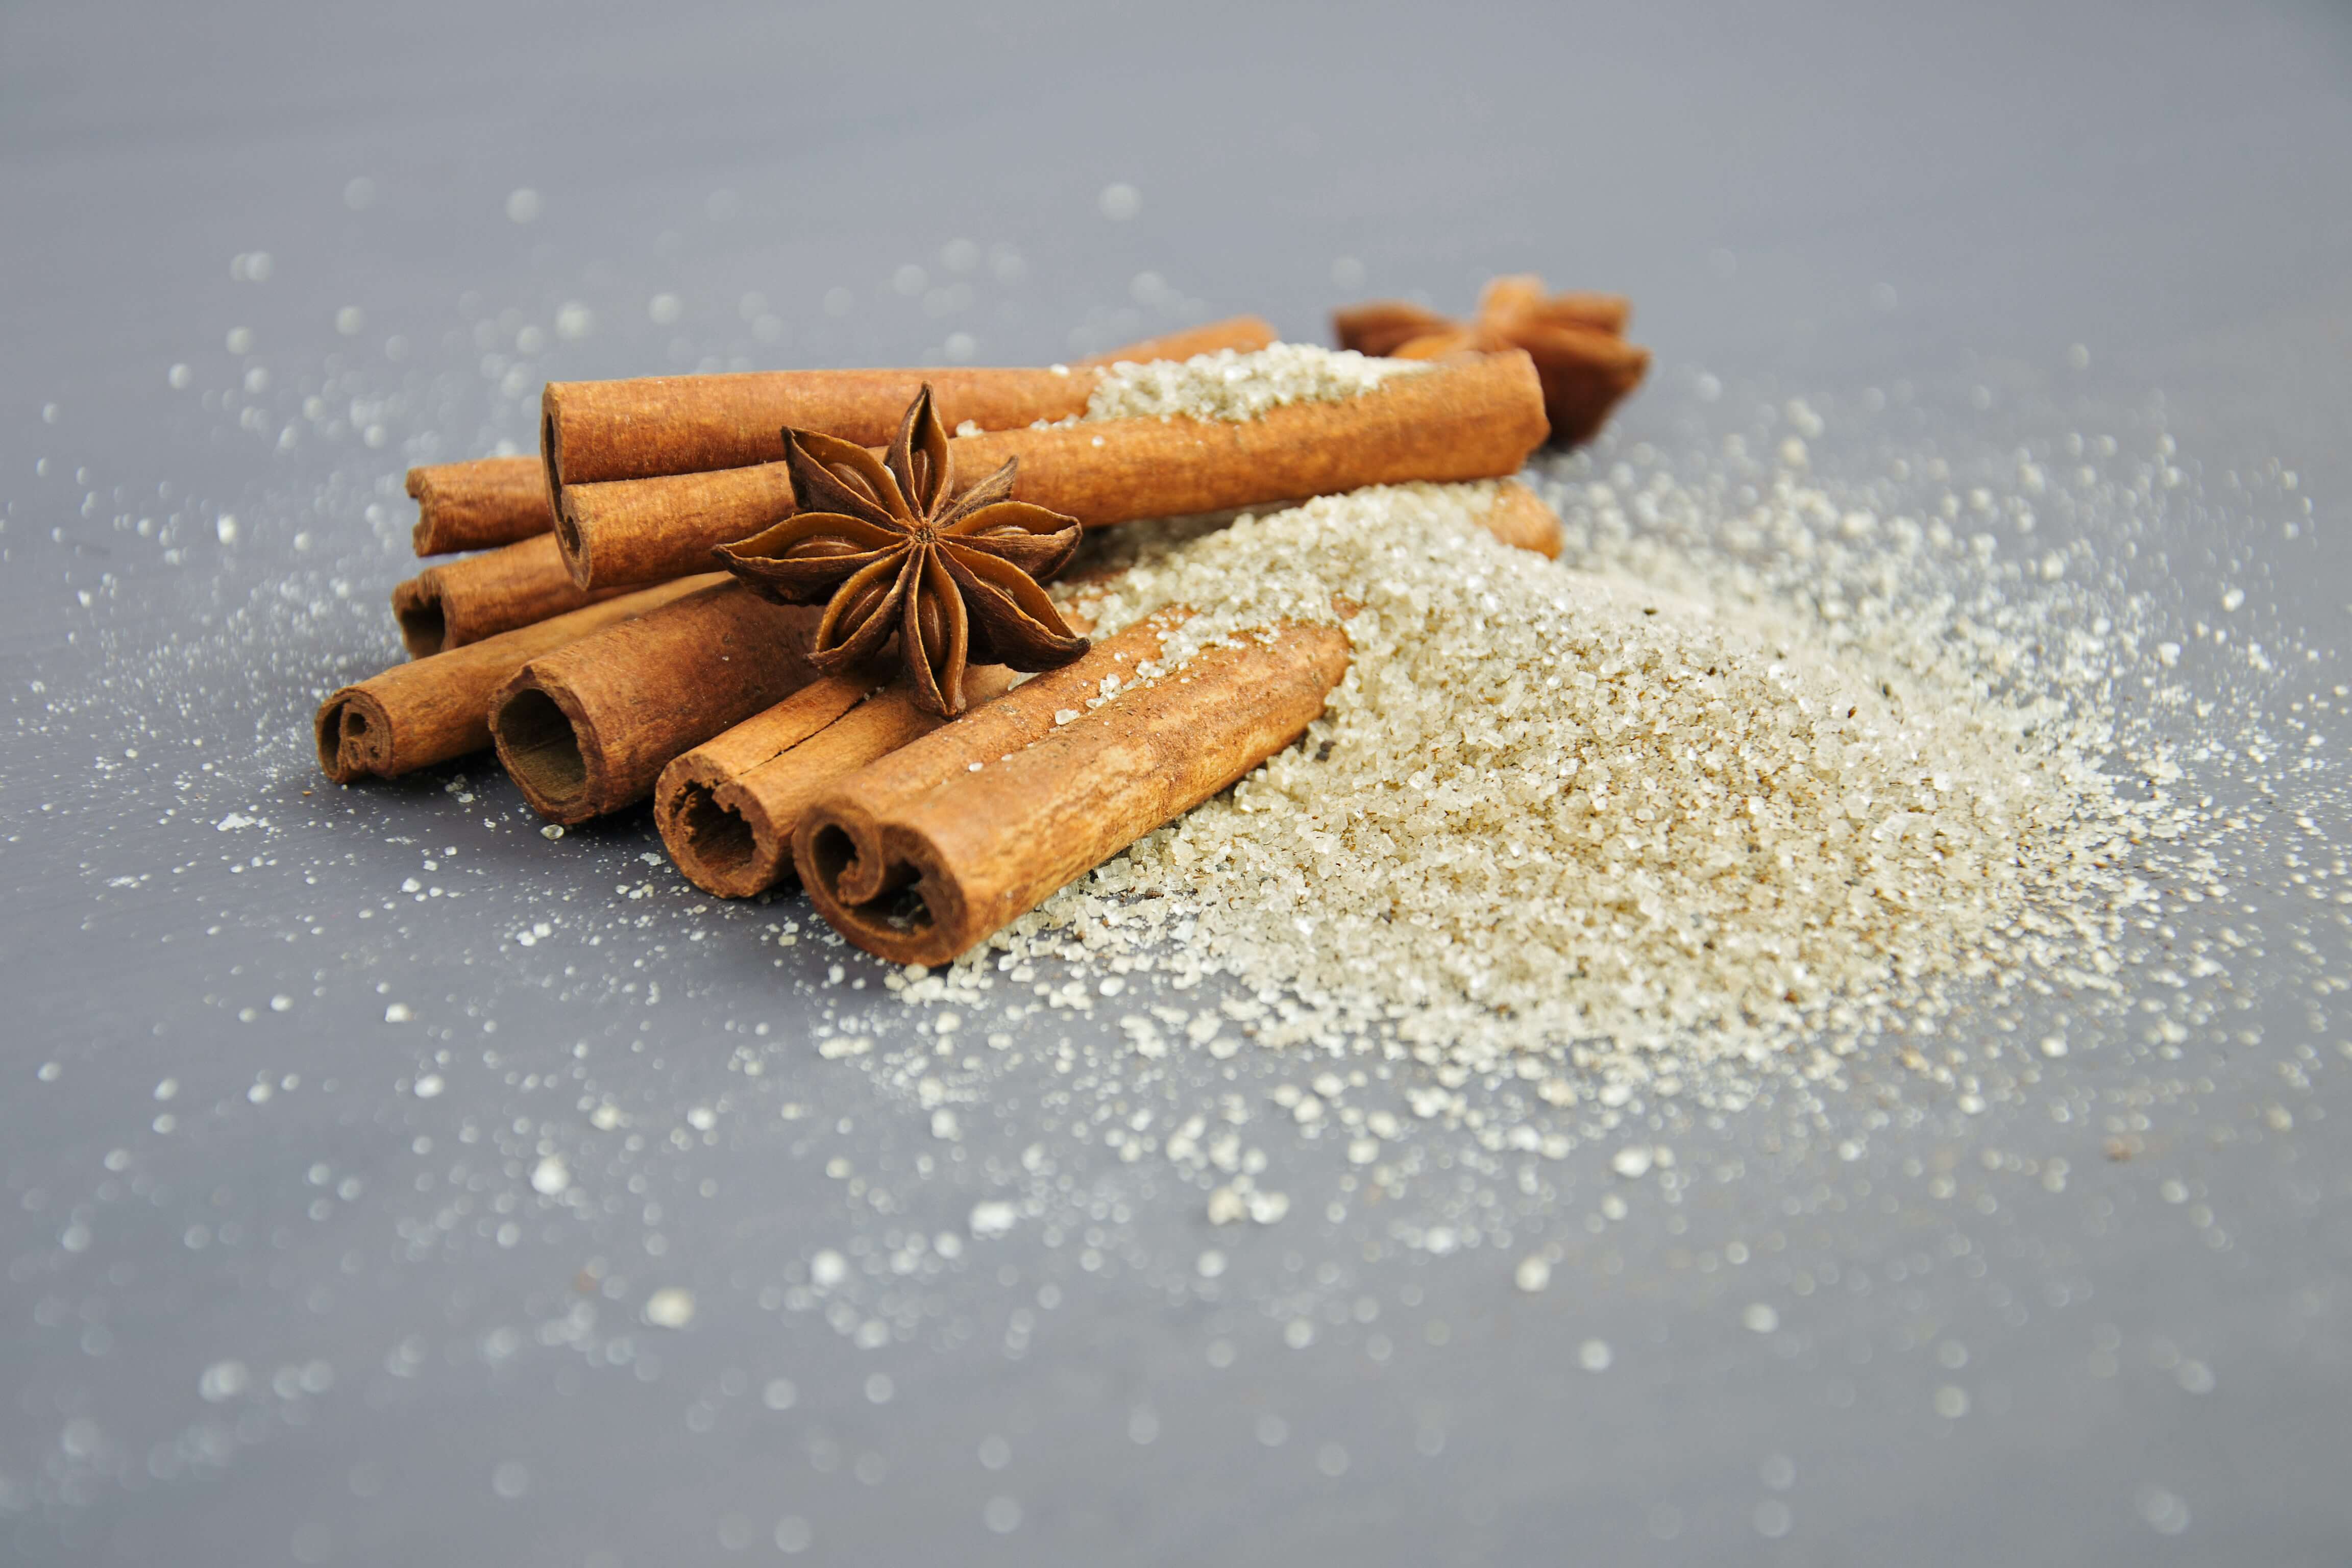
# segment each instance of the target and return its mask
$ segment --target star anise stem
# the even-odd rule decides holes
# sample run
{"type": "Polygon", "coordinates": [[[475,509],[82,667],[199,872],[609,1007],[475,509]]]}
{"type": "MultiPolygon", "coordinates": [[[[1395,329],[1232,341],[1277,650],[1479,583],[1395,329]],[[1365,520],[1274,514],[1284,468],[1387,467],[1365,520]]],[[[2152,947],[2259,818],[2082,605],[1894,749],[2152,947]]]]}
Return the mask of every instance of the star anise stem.
{"type": "Polygon", "coordinates": [[[897,640],[900,661],[919,703],[946,716],[964,710],[963,674],[972,663],[1000,663],[1028,671],[1056,668],[1081,656],[1090,644],[1070,629],[1040,585],[1070,560],[1082,533],[1076,520],[1012,499],[1018,458],[954,497],[951,447],[925,384],[883,458],[850,442],[811,430],[786,428],[782,433],[797,514],[761,533],[715,551],[729,571],[761,595],[782,604],[825,603],[810,658],[818,668],[835,674],[897,640]]]}

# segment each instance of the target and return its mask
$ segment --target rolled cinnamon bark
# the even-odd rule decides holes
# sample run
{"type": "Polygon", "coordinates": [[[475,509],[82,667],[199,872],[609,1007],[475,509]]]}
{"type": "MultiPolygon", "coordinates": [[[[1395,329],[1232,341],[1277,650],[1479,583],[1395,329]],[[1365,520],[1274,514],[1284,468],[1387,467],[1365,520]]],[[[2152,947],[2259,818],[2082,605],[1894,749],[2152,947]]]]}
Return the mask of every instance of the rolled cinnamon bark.
{"type": "Polygon", "coordinates": [[[411,468],[406,476],[406,492],[419,502],[419,515],[412,534],[415,552],[419,557],[494,548],[550,531],[553,523],[544,466],[537,456],[519,456],[411,468]]]}
{"type": "Polygon", "coordinates": [[[1083,412],[1103,364],[1229,348],[1260,349],[1274,340],[1271,328],[1257,317],[1240,317],[1119,349],[1077,365],[1034,369],[946,367],[930,369],[785,371],[548,384],[542,398],[542,453],[550,492],[560,497],[569,486],[735,468],[781,459],[783,426],[812,428],[871,446],[887,445],[922,384],[931,384],[940,417],[951,430],[968,420],[987,430],[1007,429],[1083,412]]]}
{"type": "Polygon", "coordinates": [[[435,565],[394,587],[391,602],[404,644],[413,656],[423,658],[573,610],[626,589],[583,590],[574,585],[554,535],[544,533],[492,550],[435,565]]]}
{"type": "Polygon", "coordinates": [[[805,657],[822,608],[770,605],[733,583],[704,587],[653,613],[558,647],[521,667],[488,700],[489,728],[501,762],[536,811],[557,823],[573,824],[621,808],[646,796],[663,768],[677,755],[782,700],[817,678],[805,657]]]}
{"type": "Polygon", "coordinates": [[[712,546],[747,538],[792,515],[795,505],[787,466],[781,461],[714,471],[565,487],[555,535],[572,583],[602,586],[655,581],[709,566],[712,546]]]}
{"type": "Polygon", "coordinates": [[[488,717],[491,696],[533,658],[621,622],[647,613],[724,580],[719,574],[677,581],[632,593],[404,665],[332,693],[317,710],[315,731],[320,768],[335,783],[347,784],[366,774],[390,778],[491,746],[488,717]]]}
{"type": "Polygon", "coordinates": [[[1161,631],[1148,623],[1103,642],[1076,664],[1044,675],[839,782],[805,807],[794,838],[794,863],[817,908],[845,938],[898,963],[943,963],[964,952],[1067,882],[1233,783],[1296,739],[1317,716],[1349,663],[1346,635],[1332,626],[1286,626],[1206,650],[1179,672],[1139,679],[1135,664],[1157,652],[1161,631]],[[1098,709],[1087,708],[1108,676],[1122,687],[1098,709]]]}
{"type": "MultiPolygon", "coordinates": [[[[790,875],[793,834],[805,805],[831,784],[950,721],[919,706],[902,680],[878,687],[871,677],[829,677],[815,681],[778,704],[677,758],[663,770],[655,790],[655,820],[674,861],[692,882],[718,897],[752,897],[790,875]]],[[[976,708],[1011,688],[1013,672],[1001,666],[974,666],[965,672],[964,694],[976,708]]]]}
{"type": "MultiPolygon", "coordinates": [[[[1528,355],[1514,351],[1442,363],[1340,402],[1290,404],[1247,421],[1137,418],[959,437],[951,444],[956,473],[970,479],[986,475],[1011,456],[1022,459],[1014,497],[1076,517],[1089,526],[1265,504],[1391,482],[1482,479],[1514,474],[1546,435],[1541,387],[1528,355]]],[[[567,487],[558,536],[576,584],[599,587],[657,580],[703,568],[714,545],[747,537],[791,514],[790,484],[781,462],[675,479],[567,487]]]]}

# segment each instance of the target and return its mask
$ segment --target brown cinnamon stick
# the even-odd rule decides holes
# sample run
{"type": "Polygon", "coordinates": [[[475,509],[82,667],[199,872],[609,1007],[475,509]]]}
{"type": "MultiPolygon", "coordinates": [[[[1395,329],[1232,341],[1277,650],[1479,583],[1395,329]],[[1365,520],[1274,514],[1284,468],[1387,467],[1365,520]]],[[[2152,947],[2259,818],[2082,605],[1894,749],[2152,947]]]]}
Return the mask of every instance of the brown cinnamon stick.
{"type": "Polygon", "coordinates": [[[707,472],[565,487],[555,535],[572,582],[603,586],[655,581],[709,566],[713,546],[749,537],[793,514],[794,502],[787,465],[781,461],[707,472]]]}
{"type": "Polygon", "coordinates": [[[413,532],[414,551],[419,557],[494,548],[549,531],[553,522],[544,467],[538,457],[526,455],[413,468],[406,473],[406,492],[419,502],[419,515],[413,532]]]}
{"type": "MultiPolygon", "coordinates": [[[[1483,479],[1514,474],[1546,434],[1541,388],[1528,355],[1515,351],[1444,363],[1339,403],[1295,403],[1243,422],[1140,418],[959,437],[952,444],[956,473],[981,477],[1016,455],[1023,463],[1014,497],[1078,518],[1089,526],[1263,504],[1390,482],[1483,479]]],[[[792,514],[789,481],[780,462],[691,476],[566,487],[558,534],[576,584],[601,587],[658,580],[702,568],[713,545],[746,537],[792,514]]]]}
{"type": "Polygon", "coordinates": [[[522,667],[488,700],[489,729],[501,762],[536,811],[558,823],[572,824],[621,808],[646,796],[664,766],[682,752],[783,700],[816,678],[805,657],[821,608],[771,605],[733,583],[702,588],[652,613],[553,649],[522,667]]]}
{"type": "Polygon", "coordinates": [[[412,657],[425,657],[573,610],[626,589],[583,590],[574,585],[553,534],[545,533],[486,552],[434,565],[394,587],[391,600],[403,641],[412,657]]]}
{"type": "Polygon", "coordinates": [[[315,729],[320,768],[334,782],[346,784],[366,774],[390,778],[491,746],[488,713],[491,696],[531,659],[622,621],[640,616],[723,579],[713,575],[689,578],[632,593],[394,668],[330,695],[317,711],[315,729]]]}
{"type": "Polygon", "coordinates": [[[1545,436],[1540,389],[1528,356],[1515,352],[1466,358],[1391,379],[1374,390],[1339,402],[1291,404],[1248,421],[1135,419],[973,436],[955,451],[957,472],[986,475],[1012,455],[1023,458],[1016,497],[1098,525],[1156,516],[1184,515],[1340,492],[1367,485],[1413,480],[1449,481],[1503,477],[1515,473],[1545,436]]]}
{"type": "MultiPolygon", "coordinates": [[[[920,707],[902,680],[877,687],[872,677],[847,676],[821,679],[774,706],[675,759],[663,771],[655,788],[655,820],[674,861],[693,883],[720,897],[752,897],[790,874],[793,834],[805,804],[834,782],[950,721],[920,707]]],[[[1013,673],[1001,666],[974,666],[965,672],[964,693],[975,708],[1010,689],[1013,673]]]]}
{"type": "Polygon", "coordinates": [[[1295,740],[1318,715],[1349,663],[1346,636],[1332,626],[1286,626],[1205,650],[1181,672],[1140,679],[1135,662],[1156,655],[1162,632],[1148,623],[1103,642],[1076,664],[1044,675],[839,782],[804,809],[793,845],[796,867],[820,912],[849,941],[897,963],[942,963],[961,953],[1086,870],[1229,785],[1295,740]],[[1123,686],[1101,708],[1087,709],[1106,676],[1118,676],[1123,686]]]}
{"type": "Polygon", "coordinates": [[[951,430],[969,420],[988,430],[1007,429],[1083,412],[1102,364],[1232,347],[1262,348],[1274,340],[1271,327],[1256,317],[1242,317],[1126,347],[1077,365],[1034,369],[978,368],[788,371],[548,384],[542,398],[542,453],[550,491],[560,498],[570,486],[733,468],[781,459],[783,426],[813,428],[870,446],[886,445],[922,384],[930,384],[941,418],[951,430]]]}

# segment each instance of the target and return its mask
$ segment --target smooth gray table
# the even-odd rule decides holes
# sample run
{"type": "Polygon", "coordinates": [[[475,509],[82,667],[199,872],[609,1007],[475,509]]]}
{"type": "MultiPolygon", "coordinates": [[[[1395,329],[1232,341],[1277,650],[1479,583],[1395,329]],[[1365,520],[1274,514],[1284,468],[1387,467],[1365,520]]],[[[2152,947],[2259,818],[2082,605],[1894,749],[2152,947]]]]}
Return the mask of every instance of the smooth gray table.
{"type": "MultiPolygon", "coordinates": [[[[2279,706],[2334,681],[2352,574],[2337,518],[2352,482],[2352,22],[2335,5],[1288,7],[1210,4],[814,11],[749,6],[16,6],[0,16],[0,1557],[11,1562],[665,1564],[782,1556],[845,1563],[2341,1563],[2351,1552],[2345,1031],[2327,992],[2343,928],[2276,858],[2213,914],[2255,933],[2215,998],[2232,1012],[2167,1059],[2117,1031],[1978,1116],[1902,1075],[1719,1120],[1669,1110],[1684,1185],[1612,1176],[1608,1142],[1476,1170],[1458,1136],[1415,1134],[1438,1172],[1397,1216],[1344,1204],[1345,1161],[1264,1104],[1296,1062],[1128,1059],[1108,1016],[1021,1041],[1024,1065],[940,1063],[961,1136],[938,1139],[919,1078],[810,1050],[811,996],[917,1044],[877,966],[823,946],[802,900],[719,908],[670,873],[641,815],[551,842],[488,766],[343,794],[316,779],[305,728],[319,693],[393,657],[383,594],[406,569],[404,467],[529,441],[541,380],[729,365],[1049,360],[1205,315],[1255,309],[1307,338],[1338,299],[1415,290],[1453,308],[1499,269],[1633,292],[1658,367],[1600,463],[1645,441],[1691,462],[1791,395],[1842,412],[1901,385],[1907,423],[1834,416],[1815,470],[1864,475],[1892,446],[1990,462],[2082,432],[2176,441],[2192,479],[2163,590],[2234,573],[2265,636],[2326,654],[2280,677],[2279,706]],[[1294,1211],[1276,1226],[1211,1228],[1197,1188],[1105,1142],[1095,1111],[1175,1117],[1238,1092],[1294,1211]],[[1559,1250],[1547,1290],[1514,1289],[1515,1263],[1559,1250]],[[1008,1234],[972,1233],[984,1202],[1017,1205],[1008,1234]]],[[[2332,763],[2295,799],[2242,802],[2321,868],[2347,826],[2332,763]]]]}

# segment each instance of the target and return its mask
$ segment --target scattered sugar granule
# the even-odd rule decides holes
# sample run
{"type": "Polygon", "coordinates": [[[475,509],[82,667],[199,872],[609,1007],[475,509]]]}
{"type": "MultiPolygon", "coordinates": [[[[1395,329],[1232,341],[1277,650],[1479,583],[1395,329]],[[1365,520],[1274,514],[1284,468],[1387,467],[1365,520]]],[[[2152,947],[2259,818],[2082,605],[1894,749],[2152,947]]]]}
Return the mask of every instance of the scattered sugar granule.
{"type": "Polygon", "coordinates": [[[1426,370],[1425,363],[1370,357],[1354,351],[1330,350],[1309,344],[1278,343],[1249,353],[1227,349],[1182,361],[1120,362],[1104,374],[1090,395],[1086,420],[1149,417],[1246,422],[1279,406],[1304,402],[1341,402],[1374,389],[1390,377],[1426,370]]]}
{"type": "Polygon", "coordinates": [[[696,1300],[692,1292],[682,1288],[669,1287],[656,1290],[648,1299],[644,1309],[645,1321],[651,1326],[675,1330],[686,1328],[692,1321],[696,1312],[696,1300]]]}
{"type": "Polygon", "coordinates": [[[975,1237],[984,1238],[999,1237],[1010,1233],[1019,1220],[1019,1209],[1014,1204],[1003,1200],[985,1200],[973,1206],[969,1217],[969,1227],[975,1237]]]}

